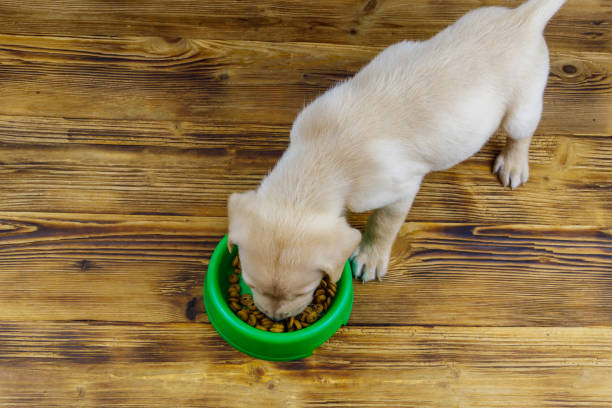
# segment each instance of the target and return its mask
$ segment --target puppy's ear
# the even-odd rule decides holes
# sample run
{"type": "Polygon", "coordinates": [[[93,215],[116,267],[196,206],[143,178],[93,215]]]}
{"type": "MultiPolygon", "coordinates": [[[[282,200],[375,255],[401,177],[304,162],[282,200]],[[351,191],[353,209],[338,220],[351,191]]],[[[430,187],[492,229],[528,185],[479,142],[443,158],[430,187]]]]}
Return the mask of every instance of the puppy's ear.
{"type": "Polygon", "coordinates": [[[242,193],[234,193],[230,195],[228,202],[228,214],[229,222],[228,246],[229,252],[233,251],[234,245],[238,245],[248,233],[248,222],[252,215],[252,208],[253,200],[255,199],[256,191],[253,190],[242,193]]]}
{"type": "Polygon", "coordinates": [[[342,275],[346,261],[353,252],[361,240],[361,234],[358,230],[351,227],[344,218],[338,218],[335,227],[331,229],[328,242],[325,248],[322,249],[321,254],[323,257],[321,267],[322,271],[328,274],[332,282],[337,282],[342,275]]]}

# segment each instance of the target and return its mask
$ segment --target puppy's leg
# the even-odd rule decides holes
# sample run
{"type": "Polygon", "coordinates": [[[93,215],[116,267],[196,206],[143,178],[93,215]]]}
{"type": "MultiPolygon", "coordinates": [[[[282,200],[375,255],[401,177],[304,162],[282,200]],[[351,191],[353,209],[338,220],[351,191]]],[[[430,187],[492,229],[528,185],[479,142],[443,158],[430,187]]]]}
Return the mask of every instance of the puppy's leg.
{"type": "Polygon", "coordinates": [[[410,208],[416,193],[415,193],[392,204],[375,210],[368,220],[366,230],[358,247],[354,252],[351,258],[354,276],[364,282],[374,280],[375,278],[382,279],[387,272],[392,245],[399,230],[405,219],[410,208]]]}
{"type": "Polygon", "coordinates": [[[494,173],[497,173],[500,181],[504,187],[510,186],[513,190],[527,181],[529,177],[529,173],[528,154],[531,138],[517,139],[513,139],[507,136],[506,146],[496,159],[494,167],[494,173]]]}
{"type": "Polygon", "coordinates": [[[522,89],[510,106],[503,124],[508,135],[505,148],[498,156],[495,162],[493,172],[497,174],[503,186],[510,186],[513,190],[527,181],[529,177],[529,147],[532,136],[536,129],[541,118],[543,99],[543,91],[546,84],[546,76],[548,72],[548,64],[536,71],[533,81],[522,89]]]}

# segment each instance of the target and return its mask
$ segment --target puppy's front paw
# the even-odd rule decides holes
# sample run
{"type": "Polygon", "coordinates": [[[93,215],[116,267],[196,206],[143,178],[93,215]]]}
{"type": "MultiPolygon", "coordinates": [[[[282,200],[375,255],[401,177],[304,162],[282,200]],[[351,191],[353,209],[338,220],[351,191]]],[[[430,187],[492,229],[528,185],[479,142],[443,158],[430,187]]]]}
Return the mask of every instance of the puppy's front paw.
{"type": "Polygon", "coordinates": [[[388,267],[390,254],[390,248],[381,248],[369,242],[364,242],[362,241],[351,257],[351,262],[353,270],[353,274],[355,278],[360,279],[364,282],[371,281],[376,278],[380,280],[386,275],[388,267]]]}
{"type": "Polygon", "coordinates": [[[506,187],[509,186],[514,189],[523,184],[528,180],[529,174],[528,155],[520,154],[512,154],[515,152],[505,150],[498,155],[492,172],[497,174],[501,183],[506,187]]]}

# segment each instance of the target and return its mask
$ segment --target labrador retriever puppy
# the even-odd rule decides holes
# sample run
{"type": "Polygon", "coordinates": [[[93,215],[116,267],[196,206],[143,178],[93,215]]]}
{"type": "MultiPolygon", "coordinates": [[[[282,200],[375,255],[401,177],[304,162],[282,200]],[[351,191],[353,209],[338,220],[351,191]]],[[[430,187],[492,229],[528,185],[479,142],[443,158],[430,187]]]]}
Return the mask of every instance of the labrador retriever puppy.
{"type": "Polygon", "coordinates": [[[516,188],[529,178],[528,155],[530,140],[541,117],[544,90],[549,70],[548,50],[543,35],[544,26],[563,4],[565,0],[530,0],[517,8],[486,7],[471,11],[431,39],[421,42],[404,41],[388,47],[352,78],[328,90],[300,112],[291,129],[289,146],[275,167],[256,190],[229,196],[229,246],[238,245],[245,283],[251,287],[256,306],[269,317],[279,320],[299,313],[311,302],[313,293],[325,273],[335,282],[340,278],[344,262],[352,254],[354,277],[367,281],[384,277],[387,271],[392,244],[427,173],[450,168],[476,153],[502,124],[508,135],[506,146],[497,158],[493,168],[504,186],[516,188]],[[346,222],[345,209],[355,212],[373,211],[363,236],[346,222]]]}

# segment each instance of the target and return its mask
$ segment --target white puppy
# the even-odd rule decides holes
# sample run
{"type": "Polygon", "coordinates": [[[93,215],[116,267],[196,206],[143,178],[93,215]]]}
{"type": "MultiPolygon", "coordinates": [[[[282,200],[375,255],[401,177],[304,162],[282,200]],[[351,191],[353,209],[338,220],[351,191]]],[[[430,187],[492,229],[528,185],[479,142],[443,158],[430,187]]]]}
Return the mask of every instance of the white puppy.
{"type": "Polygon", "coordinates": [[[531,0],[515,9],[490,7],[473,10],[434,37],[424,42],[401,42],[384,50],[351,79],[333,87],[306,107],[298,116],[292,127],[290,145],[274,169],[262,182],[257,190],[231,196],[229,202],[229,243],[239,245],[244,280],[252,289],[256,305],[271,318],[280,319],[299,313],[311,301],[313,292],[325,272],[337,282],[346,258],[353,254],[354,275],[366,282],[386,275],[393,241],[404,220],[423,179],[428,172],[446,169],[468,158],[478,151],[495,132],[501,123],[508,134],[507,144],[496,160],[494,168],[504,186],[515,188],[529,179],[528,148],[542,112],[542,97],[549,71],[548,50],[542,33],[547,22],[563,4],[565,0],[531,0]],[[344,218],[345,209],[355,212],[373,211],[363,237],[344,218]]]}

